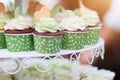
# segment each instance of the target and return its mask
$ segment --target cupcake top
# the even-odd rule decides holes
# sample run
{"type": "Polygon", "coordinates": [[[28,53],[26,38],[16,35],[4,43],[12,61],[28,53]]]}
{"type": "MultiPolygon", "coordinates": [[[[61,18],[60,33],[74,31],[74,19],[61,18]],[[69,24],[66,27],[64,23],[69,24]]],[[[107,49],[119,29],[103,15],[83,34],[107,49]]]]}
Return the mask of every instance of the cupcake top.
{"type": "Polygon", "coordinates": [[[84,80],[109,80],[105,78],[104,78],[101,76],[91,76],[89,77],[81,79],[84,80]]]}
{"type": "Polygon", "coordinates": [[[38,62],[40,59],[38,61],[37,59],[35,63],[33,60],[33,64],[36,63],[40,69],[45,70],[49,68],[51,69],[46,72],[48,73],[40,73],[34,69],[34,66],[29,67],[32,69],[26,69],[29,70],[33,70],[31,71],[28,71],[28,73],[25,72],[25,74],[29,74],[30,74],[30,75],[32,77],[38,77],[43,79],[46,80],[79,80],[80,78],[79,74],[81,73],[78,71],[79,65],[80,67],[79,63],[70,61],[66,59],[62,60],[62,59],[46,60],[45,60],[38,62]],[[35,74],[31,74],[29,73],[32,73],[34,70],[36,75],[37,74],[38,74],[38,76],[34,75],[36,76],[33,75],[35,74]]]}
{"type": "Polygon", "coordinates": [[[52,11],[52,17],[58,21],[59,22],[60,22],[64,19],[66,18],[75,16],[75,13],[71,10],[65,10],[63,7],[62,8],[58,2],[53,8],[52,11]]]}
{"type": "Polygon", "coordinates": [[[48,8],[44,6],[43,6],[40,11],[36,11],[34,14],[35,22],[34,21],[35,26],[34,24],[35,28],[35,32],[36,31],[39,33],[53,33],[57,32],[61,30],[61,28],[59,24],[55,19],[51,18],[51,11],[48,9],[50,8],[48,8]]]}
{"type": "Polygon", "coordinates": [[[100,23],[100,20],[98,15],[97,12],[90,9],[86,7],[82,4],[81,5],[80,12],[80,16],[84,19],[89,26],[94,26],[98,23],[100,23]]]}
{"type": "Polygon", "coordinates": [[[0,29],[4,29],[4,27],[9,19],[11,18],[11,16],[7,14],[0,14],[0,29]]]}
{"type": "Polygon", "coordinates": [[[81,72],[80,76],[82,77],[86,77],[90,76],[94,74],[98,71],[98,68],[96,67],[94,67],[90,65],[81,65],[79,68],[80,73],[81,72]]]}
{"type": "Polygon", "coordinates": [[[85,9],[81,9],[81,16],[86,22],[89,26],[93,26],[100,22],[99,18],[96,12],[91,10],[87,8],[83,8],[85,9]]]}
{"type": "Polygon", "coordinates": [[[110,80],[114,80],[113,79],[115,75],[115,73],[111,71],[102,69],[98,71],[95,75],[103,76],[104,77],[110,80]],[[104,73],[104,74],[103,75],[103,73],[104,73]]]}
{"type": "Polygon", "coordinates": [[[35,24],[35,29],[36,31],[41,33],[46,32],[56,32],[60,30],[61,30],[59,23],[54,19],[52,18],[41,18],[40,21],[36,21],[35,24]]]}
{"type": "Polygon", "coordinates": [[[84,30],[86,29],[87,25],[85,21],[81,18],[77,16],[73,16],[75,17],[70,17],[62,20],[61,25],[62,29],[64,30],[71,31],[84,30]]]}
{"type": "Polygon", "coordinates": [[[57,14],[53,15],[53,19],[54,18],[59,22],[61,22],[63,19],[75,16],[75,13],[73,11],[69,10],[63,10],[63,12],[58,12],[57,14]]]}
{"type": "Polygon", "coordinates": [[[6,30],[23,30],[33,27],[33,18],[29,16],[20,16],[17,18],[15,18],[7,22],[7,23],[4,28],[6,30]]]}

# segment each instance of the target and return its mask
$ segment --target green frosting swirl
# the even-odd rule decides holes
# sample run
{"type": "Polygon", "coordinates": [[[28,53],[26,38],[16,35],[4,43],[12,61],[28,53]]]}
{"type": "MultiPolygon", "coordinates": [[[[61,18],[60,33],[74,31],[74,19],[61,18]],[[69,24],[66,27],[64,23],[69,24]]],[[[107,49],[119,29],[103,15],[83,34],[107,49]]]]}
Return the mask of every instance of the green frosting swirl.
{"type": "Polygon", "coordinates": [[[0,14],[0,29],[3,29],[7,22],[11,17],[11,15],[7,14],[0,14]]]}
{"type": "Polygon", "coordinates": [[[85,20],[88,25],[93,26],[100,22],[99,16],[98,16],[97,12],[88,8],[83,5],[80,10],[81,14],[81,17],[85,20]]]}
{"type": "Polygon", "coordinates": [[[35,70],[37,69],[34,68],[34,64],[33,66],[34,63],[27,69],[25,70],[23,70],[23,79],[21,80],[36,80],[34,79],[41,80],[79,80],[80,78],[80,72],[78,71],[79,67],[80,67],[78,62],[73,62],[66,59],[62,60],[63,59],[55,59],[53,60],[48,60],[40,61],[39,63],[39,61],[35,63],[40,70],[45,70],[49,68],[50,68],[50,70],[49,70],[45,73],[41,73],[35,70]],[[28,78],[28,74],[29,75],[29,79],[25,79],[28,78]],[[50,67],[51,65],[51,68],[50,67]]]}
{"type": "Polygon", "coordinates": [[[57,20],[59,22],[60,22],[64,19],[76,16],[74,12],[71,10],[63,10],[63,12],[60,12],[53,16],[53,18],[57,20]]]}
{"type": "Polygon", "coordinates": [[[65,14],[66,13],[68,17],[72,17],[76,16],[74,12],[71,10],[65,10],[65,14]]]}
{"type": "Polygon", "coordinates": [[[79,9],[74,10],[75,14],[79,16],[84,19],[87,24],[87,25],[91,26],[95,26],[96,24],[100,22],[99,16],[98,16],[97,12],[88,8],[83,5],[81,5],[83,6],[79,9]]]}
{"type": "Polygon", "coordinates": [[[35,23],[35,30],[38,32],[58,32],[56,31],[61,30],[60,25],[55,19],[51,18],[42,18],[40,21],[36,22],[35,23]]]}
{"type": "Polygon", "coordinates": [[[52,12],[52,16],[58,15],[59,14],[63,14],[67,16],[67,17],[71,17],[75,16],[75,13],[71,10],[66,10],[58,3],[53,7],[52,12]]]}

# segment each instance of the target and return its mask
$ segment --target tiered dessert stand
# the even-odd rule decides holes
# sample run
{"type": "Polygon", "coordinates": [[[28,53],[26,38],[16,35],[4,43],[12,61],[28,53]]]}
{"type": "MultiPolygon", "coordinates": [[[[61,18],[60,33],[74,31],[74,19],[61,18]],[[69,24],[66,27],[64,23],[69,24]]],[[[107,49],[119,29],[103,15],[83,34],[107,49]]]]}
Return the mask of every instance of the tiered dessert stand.
{"type": "MultiPolygon", "coordinates": [[[[39,59],[39,61],[43,61],[47,59],[49,59],[53,60],[57,58],[63,59],[63,60],[67,58],[67,59],[72,60],[80,61],[81,57],[81,55],[84,55],[84,58],[89,62],[87,63],[92,64],[95,58],[100,57],[102,58],[100,59],[104,59],[104,40],[101,38],[100,38],[98,43],[95,45],[90,46],[86,46],[84,49],[78,50],[62,50],[58,53],[50,54],[41,54],[34,51],[26,52],[10,52],[6,49],[0,49],[0,66],[3,70],[5,72],[9,74],[15,74],[19,72],[19,70],[20,72],[22,68],[29,68],[30,64],[30,62],[35,61],[39,59]],[[88,54],[90,54],[91,58],[90,60],[87,55],[88,54]]],[[[37,70],[41,72],[45,72],[49,70],[50,66],[48,69],[44,70],[40,70],[36,65],[35,63],[34,66],[36,69],[37,70]]]]}
{"type": "MultiPolygon", "coordinates": [[[[84,58],[89,62],[87,63],[92,64],[95,58],[99,57],[100,55],[101,59],[104,59],[104,40],[101,38],[100,38],[98,43],[95,45],[90,46],[86,46],[86,47],[80,50],[62,50],[58,53],[50,54],[41,54],[34,51],[26,52],[10,52],[6,49],[0,49],[0,69],[1,67],[3,71],[9,74],[16,74],[22,70],[24,68],[28,68],[30,67],[30,63],[34,63],[34,61],[37,61],[35,60],[42,62],[40,61],[45,61],[46,59],[50,59],[54,61],[54,59],[59,58],[63,59],[64,61],[64,59],[75,60],[80,62],[81,56],[82,54],[82,58],[84,54],[84,58]],[[90,54],[91,59],[88,58],[87,54],[90,54]]],[[[25,4],[26,6],[25,2],[27,3],[28,0],[15,0],[15,4],[16,6],[20,6],[20,8],[22,12],[23,15],[25,11],[24,11],[26,7],[25,4]]],[[[45,72],[49,70],[51,66],[49,66],[46,70],[42,70],[38,68],[36,64],[34,64],[34,66],[36,69],[37,70],[40,72],[45,72]]],[[[56,65],[58,65],[57,63],[56,65]]]]}

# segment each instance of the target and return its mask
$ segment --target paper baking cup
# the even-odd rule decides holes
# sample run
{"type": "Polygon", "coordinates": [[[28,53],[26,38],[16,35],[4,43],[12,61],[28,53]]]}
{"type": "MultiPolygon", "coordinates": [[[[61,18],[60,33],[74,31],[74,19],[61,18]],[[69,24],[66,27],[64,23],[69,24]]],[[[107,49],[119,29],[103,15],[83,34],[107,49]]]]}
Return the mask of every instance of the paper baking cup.
{"type": "Polygon", "coordinates": [[[4,33],[0,33],[0,49],[6,48],[5,36],[4,33]]]}
{"type": "Polygon", "coordinates": [[[89,28],[89,30],[86,38],[87,40],[86,45],[93,45],[97,43],[98,43],[100,31],[101,28],[89,28]]]}
{"type": "Polygon", "coordinates": [[[55,36],[51,37],[53,36],[49,37],[51,36],[44,36],[34,35],[34,41],[35,49],[38,53],[49,54],[56,53],[60,51],[61,49],[62,44],[61,46],[62,36],[58,36],[54,37],[55,36]]]}
{"type": "Polygon", "coordinates": [[[33,38],[32,34],[13,34],[15,35],[11,34],[12,35],[8,34],[5,34],[6,40],[6,44],[9,51],[14,52],[18,52],[31,51],[33,48],[33,38]]]}
{"type": "Polygon", "coordinates": [[[86,39],[85,39],[87,35],[87,32],[65,32],[65,34],[63,38],[62,47],[63,49],[72,50],[78,50],[84,48],[86,41],[86,39]]]}

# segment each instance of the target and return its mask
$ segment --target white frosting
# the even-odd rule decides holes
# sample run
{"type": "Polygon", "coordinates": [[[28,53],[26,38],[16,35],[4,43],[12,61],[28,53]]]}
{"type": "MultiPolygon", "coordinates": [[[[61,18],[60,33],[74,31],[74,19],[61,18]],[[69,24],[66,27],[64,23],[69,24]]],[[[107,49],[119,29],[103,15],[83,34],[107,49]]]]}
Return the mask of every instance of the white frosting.
{"type": "Polygon", "coordinates": [[[111,71],[102,69],[98,71],[95,75],[101,76],[108,79],[109,80],[113,80],[114,76],[115,78],[115,73],[111,71]]]}
{"type": "Polygon", "coordinates": [[[61,25],[62,29],[64,30],[73,31],[78,30],[82,30],[86,29],[87,24],[85,22],[83,19],[77,16],[68,18],[62,20],[61,25]]]}
{"type": "Polygon", "coordinates": [[[98,68],[96,67],[94,67],[90,65],[80,65],[79,69],[81,73],[81,77],[86,77],[91,76],[97,72],[98,70],[98,68]]]}
{"type": "Polygon", "coordinates": [[[68,18],[67,14],[64,13],[66,12],[60,12],[62,13],[58,13],[52,17],[59,22],[61,22],[63,19],[68,18]]]}
{"type": "Polygon", "coordinates": [[[54,18],[59,22],[60,22],[64,19],[71,17],[74,17],[75,15],[75,13],[73,11],[69,10],[65,10],[62,12],[60,12],[53,16],[53,18],[54,18]]]}
{"type": "Polygon", "coordinates": [[[81,17],[85,20],[88,25],[93,26],[100,22],[99,17],[96,11],[90,9],[86,7],[82,4],[80,9],[81,17]]]}
{"type": "MultiPolygon", "coordinates": [[[[39,80],[80,80],[80,72],[78,70],[80,66],[78,62],[76,62],[70,61],[66,59],[62,60],[64,59],[59,59],[47,60],[43,60],[43,61],[39,59],[34,59],[36,60],[32,60],[28,61],[28,65],[30,62],[31,64],[30,68],[32,68],[32,71],[37,71],[32,67],[35,63],[43,70],[45,70],[49,68],[51,69],[46,72],[49,74],[43,73],[39,73],[39,72],[35,74],[39,74],[39,80]]],[[[35,76],[33,75],[31,75],[30,78],[35,76]]],[[[25,71],[25,74],[29,74],[30,73],[26,73],[25,71]]],[[[37,78],[36,75],[35,78],[37,78]]],[[[26,80],[28,79],[23,79],[26,80]]],[[[34,80],[36,79],[31,79],[34,80]]],[[[22,72],[24,73],[24,71],[22,72]]],[[[26,75],[25,77],[27,77],[26,75]]],[[[28,80],[30,80],[29,78],[28,80]]],[[[31,74],[31,71],[30,72],[31,74]]]]}
{"type": "Polygon", "coordinates": [[[18,30],[22,30],[27,29],[33,26],[33,18],[29,16],[19,16],[19,18],[15,18],[7,22],[7,23],[4,28],[6,29],[4,30],[13,30],[17,29],[18,30]]]}

